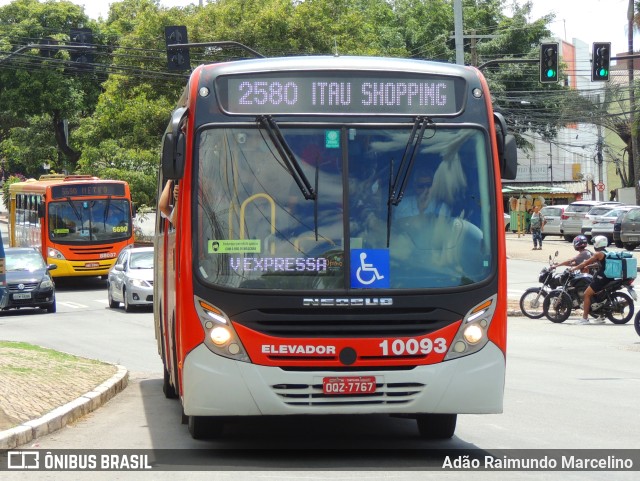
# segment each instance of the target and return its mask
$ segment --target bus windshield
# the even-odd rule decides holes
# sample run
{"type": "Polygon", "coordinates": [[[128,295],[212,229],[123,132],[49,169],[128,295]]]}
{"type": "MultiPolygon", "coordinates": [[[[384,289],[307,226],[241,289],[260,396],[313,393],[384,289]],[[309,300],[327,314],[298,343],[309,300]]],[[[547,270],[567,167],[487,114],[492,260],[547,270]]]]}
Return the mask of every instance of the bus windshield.
{"type": "Polygon", "coordinates": [[[194,265],[200,281],[215,286],[252,289],[339,290],[375,288],[398,289],[437,289],[478,283],[488,277],[495,263],[492,246],[495,227],[492,174],[486,130],[471,126],[429,124],[417,142],[412,137],[412,126],[327,126],[308,128],[280,126],[285,149],[262,127],[201,129],[196,140],[197,185],[194,218],[194,265]],[[300,179],[308,181],[313,195],[306,195],[300,179]],[[285,150],[293,154],[293,163],[287,161],[285,150]]]}
{"type": "Polygon", "coordinates": [[[131,221],[129,200],[123,199],[108,198],[87,200],[74,200],[68,198],[60,201],[50,202],[48,211],[49,238],[55,242],[78,244],[90,242],[103,241],[111,242],[126,239],[131,236],[131,221]]]}

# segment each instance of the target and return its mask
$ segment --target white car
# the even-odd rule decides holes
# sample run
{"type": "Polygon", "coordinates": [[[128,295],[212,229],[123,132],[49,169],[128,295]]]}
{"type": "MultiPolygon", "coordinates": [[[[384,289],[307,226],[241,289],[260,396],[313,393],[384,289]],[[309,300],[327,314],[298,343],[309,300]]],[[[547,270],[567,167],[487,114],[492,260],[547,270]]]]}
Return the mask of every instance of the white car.
{"type": "Polygon", "coordinates": [[[540,212],[544,217],[547,223],[542,227],[541,231],[543,239],[547,236],[552,235],[562,236],[560,229],[561,217],[568,205],[551,205],[543,207],[540,212]]]}
{"type": "Polygon", "coordinates": [[[131,247],[122,250],[115,263],[108,273],[107,286],[108,303],[110,308],[117,308],[122,302],[126,311],[131,312],[135,306],[153,306],[154,251],[154,247],[131,247]]]}

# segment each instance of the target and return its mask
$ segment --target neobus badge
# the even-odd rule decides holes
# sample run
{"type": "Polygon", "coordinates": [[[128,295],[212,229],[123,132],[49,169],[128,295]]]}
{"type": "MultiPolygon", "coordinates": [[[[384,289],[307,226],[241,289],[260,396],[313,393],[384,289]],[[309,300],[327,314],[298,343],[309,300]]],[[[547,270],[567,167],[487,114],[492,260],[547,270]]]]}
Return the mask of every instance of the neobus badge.
{"type": "Polygon", "coordinates": [[[389,306],[393,305],[393,298],[303,298],[303,306],[308,307],[316,307],[320,306],[324,307],[331,306],[335,307],[354,306],[376,307],[377,306],[389,306]]]}

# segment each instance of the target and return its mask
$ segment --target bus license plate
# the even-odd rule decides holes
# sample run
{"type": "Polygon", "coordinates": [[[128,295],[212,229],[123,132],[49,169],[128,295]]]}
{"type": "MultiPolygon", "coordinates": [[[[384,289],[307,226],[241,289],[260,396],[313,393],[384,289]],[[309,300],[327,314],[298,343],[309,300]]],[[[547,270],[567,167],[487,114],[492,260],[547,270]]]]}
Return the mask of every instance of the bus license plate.
{"type": "Polygon", "coordinates": [[[13,299],[17,299],[15,300],[22,299],[31,299],[31,293],[17,293],[13,294],[13,299]]]}
{"type": "Polygon", "coordinates": [[[359,394],[374,393],[376,390],[376,380],[374,376],[367,376],[363,377],[359,376],[357,377],[327,377],[323,378],[323,393],[327,395],[342,395],[359,394]]]}
{"type": "Polygon", "coordinates": [[[97,262],[86,262],[85,265],[86,268],[95,268],[99,267],[99,263],[97,262]]]}

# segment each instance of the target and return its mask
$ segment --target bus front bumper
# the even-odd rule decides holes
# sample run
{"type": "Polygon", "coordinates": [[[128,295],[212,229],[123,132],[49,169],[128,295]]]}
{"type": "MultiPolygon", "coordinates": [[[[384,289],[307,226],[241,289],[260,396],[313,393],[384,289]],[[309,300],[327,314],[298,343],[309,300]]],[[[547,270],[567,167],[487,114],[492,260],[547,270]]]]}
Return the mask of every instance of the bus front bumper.
{"type": "Polygon", "coordinates": [[[506,361],[503,352],[491,342],[475,354],[437,364],[420,366],[405,370],[339,371],[286,371],[277,367],[263,366],[231,360],[214,354],[202,344],[187,355],[183,369],[183,402],[184,414],[192,416],[233,416],[319,414],[361,414],[384,413],[392,414],[443,413],[473,414],[502,412],[506,361]],[[323,395],[323,378],[336,376],[376,376],[377,392],[371,395],[323,395]]]}
{"type": "Polygon", "coordinates": [[[71,261],[47,257],[47,264],[54,264],[58,267],[50,272],[53,277],[67,277],[90,276],[102,276],[107,275],[110,269],[115,262],[115,258],[107,260],[91,261],[71,261]]]}

